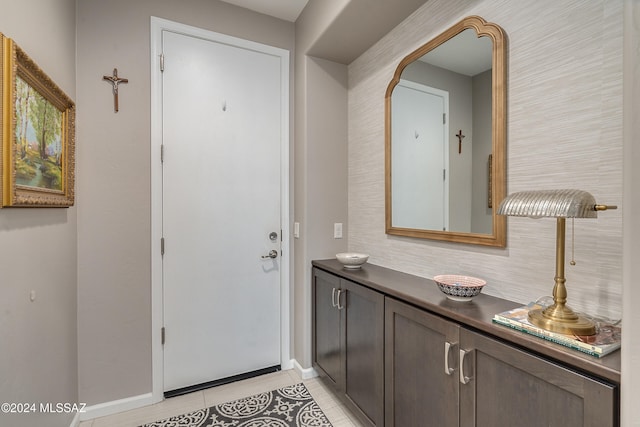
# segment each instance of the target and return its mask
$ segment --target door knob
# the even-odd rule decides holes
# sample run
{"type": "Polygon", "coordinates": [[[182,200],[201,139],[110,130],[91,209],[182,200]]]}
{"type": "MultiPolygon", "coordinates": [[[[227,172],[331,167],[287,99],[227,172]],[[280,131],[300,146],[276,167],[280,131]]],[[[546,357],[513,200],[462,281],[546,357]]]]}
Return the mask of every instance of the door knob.
{"type": "Polygon", "coordinates": [[[277,258],[278,254],[277,250],[272,250],[267,254],[269,255],[264,255],[260,257],[263,259],[273,259],[277,258]]]}

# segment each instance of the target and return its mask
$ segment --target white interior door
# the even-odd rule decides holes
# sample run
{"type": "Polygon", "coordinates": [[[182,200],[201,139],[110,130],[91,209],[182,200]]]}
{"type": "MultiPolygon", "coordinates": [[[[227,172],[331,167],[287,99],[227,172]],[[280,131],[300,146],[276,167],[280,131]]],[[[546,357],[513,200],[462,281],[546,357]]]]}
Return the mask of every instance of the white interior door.
{"type": "Polygon", "coordinates": [[[162,74],[163,214],[162,222],[164,249],[162,260],[163,314],[166,340],[164,346],[164,391],[171,391],[281,364],[281,157],[283,110],[282,57],[256,49],[170,31],[162,31],[164,70],[162,74]],[[264,258],[272,250],[277,258],[264,258]]]}
{"type": "Polygon", "coordinates": [[[402,80],[393,90],[392,101],[392,151],[391,156],[393,176],[392,185],[392,225],[396,227],[436,230],[446,230],[448,226],[448,134],[444,118],[448,112],[448,96],[447,92],[412,82],[402,80]]]}

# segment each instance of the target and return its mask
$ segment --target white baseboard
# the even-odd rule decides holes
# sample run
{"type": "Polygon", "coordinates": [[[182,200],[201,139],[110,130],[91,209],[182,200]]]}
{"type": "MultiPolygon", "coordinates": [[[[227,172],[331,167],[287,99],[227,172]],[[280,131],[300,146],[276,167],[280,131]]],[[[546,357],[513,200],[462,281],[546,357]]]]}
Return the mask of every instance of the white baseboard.
{"type": "Polygon", "coordinates": [[[293,359],[289,359],[291,360],[286,360],[281,363],[281,370],[287,370],[294,369],[294,364],[295,360],[293,359]]]}
{"type": "Polygon", "coordinates": [[[71,422],[70,427],[78,427],[80,422],[80,413],[78,412],[77,411],[72,421],[71,422]]]}
{"type": "MultiPolygon", "coordinates": [[[[152,393],[148,393],[141,395],[127,398],[98,404],[86,407],[84,412],[77,414],[69,427],[78,427],[80,421],[84,421],[100,417],[111,415],[129,410],[146,406],[154,403],[152,393]]],[[[294,358],[280,365],[282,370],[295,369],[302,379],[310,379],[318,376],[317,371],[313,368],[303,368],[294,358]]]]}
{"type": "Polygon", "coordinates": [[[86,407],[84,412],[80,414],[79,421],[83,421],[91,419],[115,414],[153,404],[152,392],[141,395],[127,398],[98,404],[86,407]]]}
{"type": "Polygon", "coordinates": [[[310,379],[318,376],[318,372],[312,367],[308,368],[304,368],[299,364],[297,360],[293,359],[292,361],[293,363],[293,367],[299,374],[303,380],[310,379]]]}

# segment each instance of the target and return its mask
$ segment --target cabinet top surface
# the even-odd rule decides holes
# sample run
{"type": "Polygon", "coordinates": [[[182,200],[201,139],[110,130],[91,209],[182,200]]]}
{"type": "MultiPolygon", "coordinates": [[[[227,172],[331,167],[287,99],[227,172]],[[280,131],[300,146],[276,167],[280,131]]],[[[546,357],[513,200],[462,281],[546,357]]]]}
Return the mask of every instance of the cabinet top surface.
{"type": "Polygon", "coordinates": [[[568,348],[492,323],[493,315],[524,305],[515,302],[483,294],[479,295],[469,302],[459,302],[448,300],[431,279],[416,276],[367,263],[359,269],[346,269],[335,259],[313,261],[312,265],[333,274],[376,290],[389,296],[427,310],[465,326],[473,328],[531,351],[574,367],[601,378],[620,383],[620,350],[601,358],[596,358],[568,348]]]}

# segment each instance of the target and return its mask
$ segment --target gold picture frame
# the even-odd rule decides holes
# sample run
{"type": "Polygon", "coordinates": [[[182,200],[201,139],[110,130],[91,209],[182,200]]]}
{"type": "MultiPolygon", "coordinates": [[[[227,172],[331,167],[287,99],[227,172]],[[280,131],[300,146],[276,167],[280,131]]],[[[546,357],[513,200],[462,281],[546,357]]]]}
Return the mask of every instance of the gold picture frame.
{"type": "Polygon", "coordinates": [[[14,41],[0,33],[0,128],[1,134],[0,157],[0,194],[3,207],[68,207],[74,205],[75,183],[75,104],[14,41]]]}

